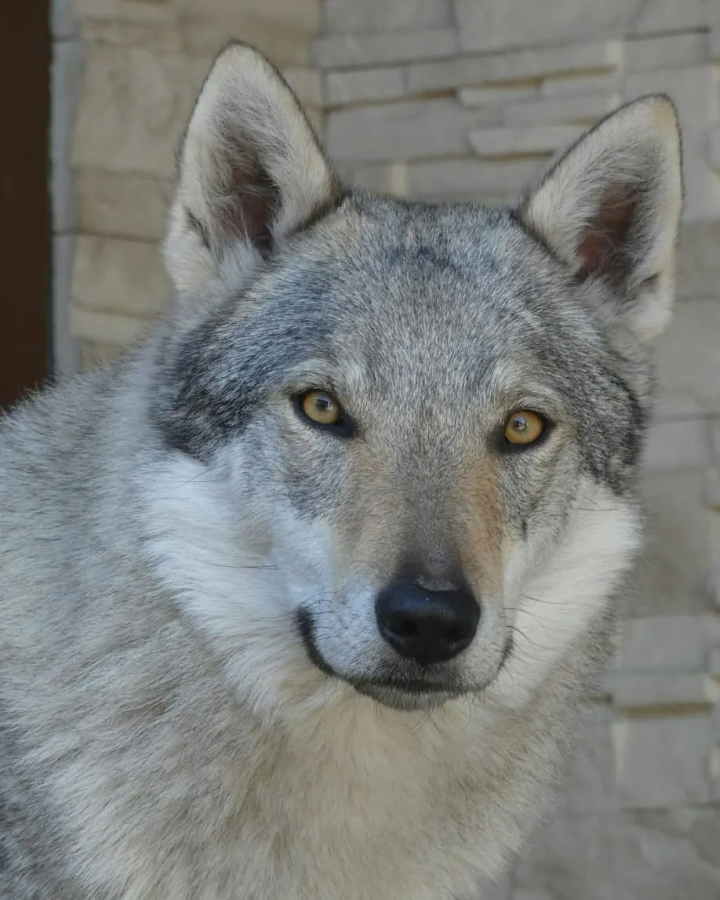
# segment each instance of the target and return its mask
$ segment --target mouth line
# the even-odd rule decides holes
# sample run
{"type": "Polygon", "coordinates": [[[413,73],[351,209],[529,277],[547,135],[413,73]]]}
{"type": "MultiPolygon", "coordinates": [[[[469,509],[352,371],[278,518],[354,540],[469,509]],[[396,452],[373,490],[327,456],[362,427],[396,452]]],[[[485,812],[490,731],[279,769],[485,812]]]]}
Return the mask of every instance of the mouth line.
{"type": "Polygon", "coordinates": [[[412,678],[394,677],[361,679],[356,681],[348,679],[333,669],[324,658],[317,647],[314,636],[314,625],[311,614],[301,607],[296,614],[298,629],[306,651],[311,662],[326,675],[344,681],[360,693],[372,695],[376,691],[388,691],[417,696],[439,694],[443,694],[449,697],[457,697],[470,693],[477,693],[487,688],[498,676],[506,664],[514,649],[514,643],[512,635],[506,639],[501,659],[497,669],[492,678],[480,685],[459,684],[455,682],[434,681],[421,678],[412,678]]]}

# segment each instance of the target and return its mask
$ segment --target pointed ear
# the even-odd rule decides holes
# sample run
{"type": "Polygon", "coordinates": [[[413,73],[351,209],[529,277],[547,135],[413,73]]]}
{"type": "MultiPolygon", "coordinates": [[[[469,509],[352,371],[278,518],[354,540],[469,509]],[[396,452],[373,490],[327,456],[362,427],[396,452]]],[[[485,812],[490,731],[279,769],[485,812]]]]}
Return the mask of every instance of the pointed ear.
{"type": "Polygon", "coordinates": [[[555,164],[538,188],[520,204],[519,219],[588,287],[605,288],[605,299],[598,311],[610,321],[632,331],[641,342],[648,342],[661,332],[669,319],[673,296],[675,244],[682,204],[680,133],[674,106],[666,96],[654,95],[638,99],[617,110],[592,129],[555,164]]]}
{"type": "Polygon", "coordinates": [[[258,52],[244,44],[232,44],[218,56],[203,86],[180,149],[178,178],[164,249],[167,271],[180,294],[218,279],[222,282],[231,272],[235,279],[256,266],[295,230],[333,204],[338,192],[337,183],[295,96],[275,68],[258,52]]]}

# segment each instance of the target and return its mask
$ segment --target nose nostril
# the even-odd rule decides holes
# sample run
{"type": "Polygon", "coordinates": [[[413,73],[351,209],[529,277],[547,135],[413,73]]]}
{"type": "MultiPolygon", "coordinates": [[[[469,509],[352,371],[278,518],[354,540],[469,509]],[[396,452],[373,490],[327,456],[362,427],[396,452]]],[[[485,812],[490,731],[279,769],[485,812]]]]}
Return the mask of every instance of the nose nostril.
{"type": "Polygon", "coordinates": [[[459,625],[449,628],[445,633],[445,638],[453,644],[461,642],[467,639],[468,635],[468,629],[459,625]]]}
{"type": "Polygon", "coordinates": [[[400,637],[407,638],[417,636],[419,630],[417,622],[411,619],[403,617],[403,618],[398,617],[390,620],[385,624],[387,629],[400,637]]]}

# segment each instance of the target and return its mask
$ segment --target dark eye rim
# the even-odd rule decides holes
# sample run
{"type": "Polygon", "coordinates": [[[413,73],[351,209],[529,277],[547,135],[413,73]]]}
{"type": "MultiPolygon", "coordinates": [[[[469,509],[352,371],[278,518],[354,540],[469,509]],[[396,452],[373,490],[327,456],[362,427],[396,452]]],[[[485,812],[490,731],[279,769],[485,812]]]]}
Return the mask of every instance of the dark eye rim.
{"type": "Polygon", "coordinates": [[[526,453],[538,448],[545,443],[553,430],[554,424],[550,418],[540,411],[531,407],[519,407],[512,410],[504,419],[498,430],[496,442],[499,451],[504,454],[526,453]],[[520,412],[532,413],[540,419],[543,430],[536,440],[528,443],[513,443],[506,438],[505,433],[510,418],[520,412]]]}
{"type": "Polygon", "coordinates": [[[352,437],[356,432],[356,424],[337,400],[333,391],[320,387],[311,387],[295,393],[290,397],[296,413],[304,424],[316,430],[342,438],[352,437]],[[336,422],[331,424],[324,424],[316,422],[305,413],[302,406],[304,400],[310,393],[323,392],[334,398],[342,411],[340,419],[336,422]]]}

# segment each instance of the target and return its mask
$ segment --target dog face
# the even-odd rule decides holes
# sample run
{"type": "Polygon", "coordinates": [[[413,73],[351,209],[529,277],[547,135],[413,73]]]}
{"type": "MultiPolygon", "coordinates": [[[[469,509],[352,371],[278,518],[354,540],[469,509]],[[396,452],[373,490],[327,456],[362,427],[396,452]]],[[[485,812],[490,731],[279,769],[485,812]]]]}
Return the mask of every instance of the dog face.
{"type": "Polygon", "coordinates": [[[289,685],[326,683],[328,675],[393,708],[427,708],[481,690],[521,703],[605,605],[631,563],[639,538],[634,486],[650,392],[650,345],[667,320],[672,290],[673,248],[680,207],[679,141],[674,113],[667,99],[652,97],[625,107],[584,138],[516,208],[496,212],[469,206],[434,207],[345,192],[337,184],[290,92],[268,63],[248,48],[235,45],[220,56],[203,90],[186,136],[165,256],[179,295],[159,345],[151,413],[171,457],[155,500],[160,570],[200,626],[213,635],[243,687],[259,701],[289,685]]]}

